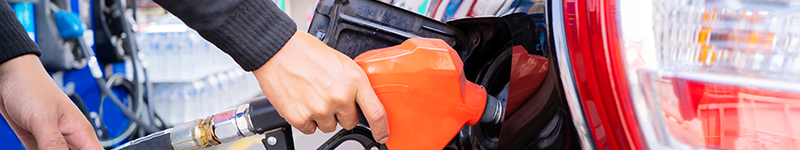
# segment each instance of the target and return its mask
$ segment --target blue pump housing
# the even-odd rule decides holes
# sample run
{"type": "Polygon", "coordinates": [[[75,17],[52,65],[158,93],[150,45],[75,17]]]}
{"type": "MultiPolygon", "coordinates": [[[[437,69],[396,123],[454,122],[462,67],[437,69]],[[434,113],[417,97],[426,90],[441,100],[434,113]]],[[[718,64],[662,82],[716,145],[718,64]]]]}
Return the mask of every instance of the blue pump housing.
{"type": "Polygon", "coordinates": [[[60,34],[63,39],[74,39],[78,38],[82,36],[87,26],[80,17],[76,14],[72,12],[63,10],[58,10],[54,15],[56,21],[56,25],[58,30],[60,34]]]}

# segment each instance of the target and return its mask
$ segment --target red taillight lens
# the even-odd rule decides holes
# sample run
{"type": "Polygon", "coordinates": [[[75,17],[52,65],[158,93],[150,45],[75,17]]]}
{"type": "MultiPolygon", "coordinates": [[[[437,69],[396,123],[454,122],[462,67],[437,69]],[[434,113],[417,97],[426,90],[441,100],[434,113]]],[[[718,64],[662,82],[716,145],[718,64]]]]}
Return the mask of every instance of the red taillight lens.
{"type": "Polygon", "coordinates": [[[738,149],[799,149],[798,140],[800,120],[800,91],[796,90],[800,85],[780,82],[769,79],[758,79],[742,76],[672,71],[640,71],[640,83],[644,96],[648,103],[649,112],[639,112],[641,117],[649,117],[653,122],[653,134],[661,138],[648,141],[651,147],[682,147],[705,148],[738,149]]]}
{"type": "MultiPolygon", "coordinates": [[[[623,66],[624,61],[617,40],[617,24],[614,18],[616,1],[596,0],[566,0],[562,2],[554,1],[553,10],[557,12],[560,8],[563,12],[563,27],[564,39],[559,39],[559,19],[554,19],[554,32],[555,41],[564,40],[566,45],[556,44],[559,58],[559,66],[562,72],[562,79],[570,106],[574,118],[582,118],[574,116],[584,114],[586,123],[579,119],[575,120],[580,136],[590,136],[593,144],[587,144],[598,149],[643,149],[645,145],[641,136],[634,111],[634,107],[629,96],[627,78],[623,66]],[[580,106],[581,110],[576,110],[576,106],[580,106]],[[569,90],[575,90],[574,94],[569,90]],[[571,98],[572,93],[575,97],[571,98]],[[571,85],[570,81],[575,83],[571,85]]],[[[584,143],[584,148],[588,145],[584,143]]]]}
{"type": "Polygon", "coordinates": [[[800,149],[800,69],[800,2],[787,0],[566,0],[562,3],[565,40],[568,50],[558,54],[569,56],[570,74],[589,129],[595,146],[599,149],[639,149],[643,148],[660,149],[669,148],[676,149],[715,148],[728,149],[800,149]]]}
{"type": "Polygon", "coordinates": [[[797,53],[800,48],[800,3],[786,0],[689,0],[685,1],[657,0],[650,1],[620,0],[619,19],[622,50],[633,98],[647,108],[637,112],[642,124],[646,119],[652,122],[652,134],[660,139],[647,140],[650,147],[745,149],[800,149],[800,121],[792,121],[800,119],[800,83],[800,63],[797,53]],[[650,21],[646,16],[652,16],[650,21]]]}

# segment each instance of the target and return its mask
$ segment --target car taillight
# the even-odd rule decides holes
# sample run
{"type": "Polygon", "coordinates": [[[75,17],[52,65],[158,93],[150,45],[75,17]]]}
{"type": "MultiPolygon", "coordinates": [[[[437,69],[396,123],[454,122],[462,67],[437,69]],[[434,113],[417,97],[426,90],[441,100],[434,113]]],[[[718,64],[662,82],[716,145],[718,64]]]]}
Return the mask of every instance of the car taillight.
{"type": "Polygon", "coordinates": [[[560,69],[568,101],[573,109],[580,108],[576,115],[584,115],[586,123],[576,122],[580,135],[591,136],[591,143],[599,149],[661,149],[668,148],[677,149],[716,148],[727,149],[800,149],[800,54],[800,1],[792,0],[567,0],[561,2],[554,0],[554,36],[558,42],[560,31],[565,42],[560,46],[556,43],[560,69]]]}
{"type": "Polygon", "coordinates": [[[800,67],[800,9],[800,1],[780,0],[686,0],[682,1],[664,0],[643,1],[635,0],[621,0],[619,4],[620,42],[623,48],[626,71],[630,85],[633,99],[642,99],[641,111],[637,111],[641,124],[653,126],[652,135],[658,135],[659,139],[648,140],[649,145],[653,146],[736,149],[800,149],[800,67]],[[651,120],[651,124],[644,124],[643,120],[651,120]]]}

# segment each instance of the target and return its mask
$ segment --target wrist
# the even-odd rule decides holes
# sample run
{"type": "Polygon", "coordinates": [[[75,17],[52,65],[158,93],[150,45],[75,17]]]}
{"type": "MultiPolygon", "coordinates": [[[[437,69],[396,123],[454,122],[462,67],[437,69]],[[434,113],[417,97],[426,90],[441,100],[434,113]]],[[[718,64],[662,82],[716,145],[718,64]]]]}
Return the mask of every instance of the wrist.
{"type": "Polygon", "coordinates": [[[0,65],[0,96],[5,97],[8,93],[9,95],[8,88],[14,88],[14,83],[26,80],[51,80],[49,76],[41,64],[38,58],[35,54],[26,54],[11,59],[1,64],[0,65]]]}
{"type": "Polygon", "coordinates": [[[320,41],[309,34],[299,30],[296,30],[294,34],[290,38],[270,59],[270,60],[261,65],[260,67],[253,71],[253,73],[264,72],[269,70],[267,66],[271,63],[275,63],[284,59],[285,55],[293,55],[293,51],[300,50],[306,50],[309,44],[309,40],[314,40],[320,41]],[[314,39],[309,39],[310,36],[314,39]]]}

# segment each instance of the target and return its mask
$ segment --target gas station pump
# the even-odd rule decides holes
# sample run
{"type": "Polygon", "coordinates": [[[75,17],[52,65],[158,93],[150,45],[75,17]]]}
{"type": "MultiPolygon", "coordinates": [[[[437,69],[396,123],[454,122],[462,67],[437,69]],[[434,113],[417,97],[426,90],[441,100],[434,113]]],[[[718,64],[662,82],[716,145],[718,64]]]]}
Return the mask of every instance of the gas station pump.
{"type": "MultiPolygon", "coordinates": [[[[138,57],[132,25],[134,18],[125,11],[135,10],[135,7],[128,7],[127,2],[120,0],[8,0],[9,4],[17,13],[18,20],[22,23],[31,38],[37,43],[42,53],[40,59],[45,68],[60,87],[75,103],[95,128],[96,132],[104,147],[113,147],[134,138],[166,128],[148,105],[146,94],[147,84],[144,70],[138,57]]],[[[0,128],[5,133],[0,133],[0,144],[12,146],[6,148],[19,149],[25,149],[5,121],[1,121],[0,128]]],[[[129,3],[135,5],[135,0],[129,3]]]]}

